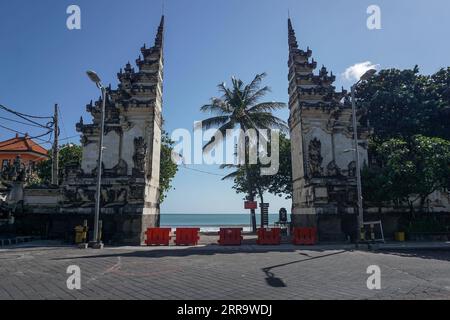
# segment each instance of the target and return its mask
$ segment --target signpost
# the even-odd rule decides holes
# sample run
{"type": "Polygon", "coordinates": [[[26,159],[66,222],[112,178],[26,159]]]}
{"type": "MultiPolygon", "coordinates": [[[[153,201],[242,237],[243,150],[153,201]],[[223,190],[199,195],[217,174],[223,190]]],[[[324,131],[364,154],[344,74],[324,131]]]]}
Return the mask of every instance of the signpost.
{"type": "Polygon", "coordinates": [[[246,201],[244,204],[244,209],[249,210],[256,210],[257,208],[257,202],[253,201],[246,201]]]}
{"type": "Polygon", "coordinates": [[[269,226],[269,210],[270,204],[266,203],[264,203],[260,205],[261,211],[261,225],[263,228],[269,226]]]}

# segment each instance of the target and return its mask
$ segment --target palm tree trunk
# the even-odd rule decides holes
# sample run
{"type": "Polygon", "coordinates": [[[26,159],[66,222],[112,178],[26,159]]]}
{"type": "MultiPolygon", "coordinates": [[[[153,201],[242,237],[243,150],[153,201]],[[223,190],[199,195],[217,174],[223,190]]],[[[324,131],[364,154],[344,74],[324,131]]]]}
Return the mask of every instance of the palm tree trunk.
{"type": "Polygon", "coordinates": [[[264,216],[263,212],[264,208],[263,210],[264,200],[263,193],[261,189],[261,188],[258,187],[258,192],[260,200],[261,206],[260,204],[261,210],[261,228],[263,228],[265,227],[264,222],[264,216]]]}
{"type": "MultiPolygon", "coordinates": [[[[247,163],[245,163],[245,168],[247,177],[248,185],[248,195],[249,201],[254,202],[254,195],[251,180],[251,176],[249,173],[249,168],[247,163]]],[[[256,215],[256,213],[255,209],[251,209],[251,215],[252,231],[255,235],[257,231],[256,215]]]]}
{"type": "MultiPolygon", "coordinates": [[[[256,212],[255,209],[251,209],[251,217],[252,229],[252,233],[256,234],[257,230],[256,216],[256,212]]],[[[252,199],[251,201],[253,201],[252,199]]]]}
{"type": "MultiPolygon", "coordinates": [[[[250,172],[248,163],[247,162],[247,156],[249,148],[249,145],[247,140],[245,136],[244,137],[244,166],[247,178],[248,188],[248,200],[252,202],[254,202],[254,195],[250,172]]],[[[257,230],[256,215],[256,211],[255,209],[251,209],[251,215],[252,233],[256,234],[257,230]]],[[[245,124],[241,123],[240,124],[240,128],[244,131],[246,130],[245,124]]]]}

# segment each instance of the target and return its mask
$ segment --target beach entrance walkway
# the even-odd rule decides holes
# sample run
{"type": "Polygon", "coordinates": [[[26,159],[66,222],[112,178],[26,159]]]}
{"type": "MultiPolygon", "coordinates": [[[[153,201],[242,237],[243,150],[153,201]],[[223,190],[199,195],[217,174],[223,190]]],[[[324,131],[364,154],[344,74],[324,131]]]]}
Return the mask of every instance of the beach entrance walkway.
{"type": "Polygon", "coordinates": [[[450,299],[450,251],[435,251],[427,250],[411,251],[371,252],[337,249],[300,248],[290,245],[274,246],[245,246],[238,247],[200,246],[195,248],[185,247],[132,247],[106,248],[101,251],[88,249],[84,250],[48,243],[35,243],[15,246],[0,250],[0,273],[2,277],[0,284],[0,299],[191,299],[195,300],[210,299],[417,299],[450,299]],[[369,266],[379,266],[381,273],[381,290],[368,290],[367,281],[370,276],[367,272],[369,266]],[[66,271],[73,265],[81,269],[81,290],[68,290],[67,281],[71,274],[66,271]]]}

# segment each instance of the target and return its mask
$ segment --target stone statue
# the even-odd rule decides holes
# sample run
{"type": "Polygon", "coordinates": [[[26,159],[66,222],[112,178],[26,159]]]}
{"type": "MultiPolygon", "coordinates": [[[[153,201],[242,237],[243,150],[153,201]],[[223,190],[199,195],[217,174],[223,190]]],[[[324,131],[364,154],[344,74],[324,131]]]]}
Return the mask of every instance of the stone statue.
{"type": "Polygon", "coordinates": [[[133,172],[143,173],[144,171],[145,161],[146,145],[143,137],[139,137],[134,139],[134,145],[135,151],[133,156],[134,166],[133,172]]]}
{"type": "Polygon", "coordinates": [[[115,175],[120,176],[127,176],[128,172],[128,166],[126,162],[122,159],[120,159],[118,163],[113,169],[115,175]]]}
{"type": "Polygon", "coordinates": [[[357,162],[353,161],[349,163],[348,168],[348,176],[351,177],[355,177],[356,175],[356,163],[357,162]]]}
{"type": "Polygon", "coordinates": [[[327,176],[333,176],[331,177],[339,176],[340,174],[340,169],[337,165],[335,161],[334,160],[330,162],[327,167],[327,176]]]}
{"type": "Polygon", "coordinates": [[[322,165],[323,158],[321,155],[321,141],[316,138],[315,138],[310,142],[309,147],[309,174],[313,177],[320,177],[322,174],[322,169],[321,165],[322,165]]]}

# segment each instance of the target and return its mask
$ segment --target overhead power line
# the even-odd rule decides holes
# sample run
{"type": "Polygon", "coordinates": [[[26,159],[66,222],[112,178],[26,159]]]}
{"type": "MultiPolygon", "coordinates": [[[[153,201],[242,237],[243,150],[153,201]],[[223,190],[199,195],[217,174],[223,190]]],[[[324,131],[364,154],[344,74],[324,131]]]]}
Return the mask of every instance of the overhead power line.
{"type": "Polygon", "coordinates": [[[1,119],[17,123],[30,126],[40,128],[42,128],[42,126],[28,123],[13,119],[5,117],[0,116],[0,120],[1,119]]]}
{"type": "Polygon", "coordinates": [[[23,117],[27,117],[37,119],[53,119],[53,117],[49,116],[38,116],[30,115],[19,112],[13,110],[8,108],[5,106],[1,104],[0,103],[0,108],[6,111],[14,114],[19,115],[23,117]]]}
{"type": "Polygon", "coordinates": [[[183,164],[183,166],[181,166],[181,168],[192,171],[201,173],[210,175],[217,176],[224,178],[226,176],[224,175],[219,174],[206,171],[196,169],[187,167],[187,166],[183,164]]]}
{"type": "Polygon", "coordinates": [[[34,125],[45,129],[49,129],[53,125],[53,121],[54,121],[53,117],[47,117],[30,115],[15,111],[5,106],[0,104],[0,109],[1,109],[14,115],[34,125]],[[51,120],[44,125],[36,121],[30,119],[28,118],[39,119],[47,119],[51,120]]]}

